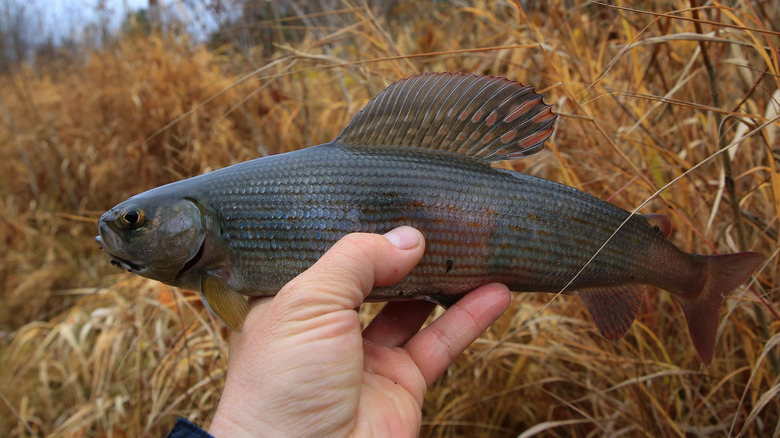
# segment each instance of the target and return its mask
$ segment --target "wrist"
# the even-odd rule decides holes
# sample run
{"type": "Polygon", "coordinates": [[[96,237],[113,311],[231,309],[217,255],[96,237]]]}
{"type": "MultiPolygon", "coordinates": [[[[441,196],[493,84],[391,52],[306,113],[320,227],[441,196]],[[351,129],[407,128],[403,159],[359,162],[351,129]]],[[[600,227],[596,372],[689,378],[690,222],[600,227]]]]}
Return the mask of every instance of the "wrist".
{"type": "Polygon", "coordinates": [[[218,407],[210,426],[208,432],[216,438],[254,438],[260,436],[264,438],[285,436],[273,426],[263,421],[246,412],[242,412],[240,408],[227,411],[222,400],[218,407]]]}

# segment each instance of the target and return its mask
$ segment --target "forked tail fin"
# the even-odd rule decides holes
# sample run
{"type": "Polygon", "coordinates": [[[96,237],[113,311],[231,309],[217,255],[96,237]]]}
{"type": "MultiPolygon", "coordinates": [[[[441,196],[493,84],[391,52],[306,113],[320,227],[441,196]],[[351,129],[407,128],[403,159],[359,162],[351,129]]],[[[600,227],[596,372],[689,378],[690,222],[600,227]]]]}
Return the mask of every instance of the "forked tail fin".
{"type": "Polygon", "coordinates": [[[675,295],[685,314],[692,342],[699,356],[705,365],[709,367],[712,359],[719,319],[720,308],[727,295],[734,289],[747,281],[750,276],[765,259],[764,255],[753,252],[705,256],[696,255],[696,262],[703,265],[705,279],[703,287],[698,291],[689,291],[682,295],[675,295]]]}

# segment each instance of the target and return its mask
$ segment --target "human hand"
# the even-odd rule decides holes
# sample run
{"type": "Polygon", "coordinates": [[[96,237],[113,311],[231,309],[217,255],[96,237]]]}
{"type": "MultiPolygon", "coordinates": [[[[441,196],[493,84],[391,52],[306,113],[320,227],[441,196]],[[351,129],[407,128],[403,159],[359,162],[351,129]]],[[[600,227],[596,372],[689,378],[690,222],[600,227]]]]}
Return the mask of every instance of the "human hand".
{"type": "Polygon", "coordinates": [[[424,240],[418,230],[402,226],[384,235],[351,234],[339,241],[309,269],[290,282],[274,297],[254,300],[242,333],[234,333],[230,340],[228,370],[225,387],[210,430],[216,437],[271,436],[395,436],[418,436],[422,418],[421,409],[426,389],[508,306],[510,297],[507,287],[497,284],[485,285],[468,294],[422,331],[418,331],[435,306],[425,301],[394,302],[387,304],[363,333],[356,310],[374,286],[389,286],[401,280],[419,262],[424,250],[424,240]]]}

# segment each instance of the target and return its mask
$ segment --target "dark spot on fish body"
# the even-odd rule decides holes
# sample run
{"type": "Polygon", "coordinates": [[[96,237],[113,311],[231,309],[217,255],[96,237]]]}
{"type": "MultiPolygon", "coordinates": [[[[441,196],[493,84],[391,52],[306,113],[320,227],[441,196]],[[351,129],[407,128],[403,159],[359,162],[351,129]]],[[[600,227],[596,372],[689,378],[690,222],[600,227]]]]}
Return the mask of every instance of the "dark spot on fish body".
{"type": "Polygon", "coordinates": [[[579,246],[585,248],[592,246],[592,242],[587,239],[579,237],[573,236],[571,238],[572,242],[573,242],[579,246]]]}
{"type": "Polygon", "coordinates": [[[452,259],[447,259],[446,262],[446,269],[445,273],[449,273],[453,267],[454,263],[454,260],[452,259]]]}
{"type": "Polygon", "coordinates": [[[578,216],[570,216],[570,220],[574,222],[580,223],[580,224],[588,226],[592,226],[593,224],[591,221],[586,218],[578,216]]]}

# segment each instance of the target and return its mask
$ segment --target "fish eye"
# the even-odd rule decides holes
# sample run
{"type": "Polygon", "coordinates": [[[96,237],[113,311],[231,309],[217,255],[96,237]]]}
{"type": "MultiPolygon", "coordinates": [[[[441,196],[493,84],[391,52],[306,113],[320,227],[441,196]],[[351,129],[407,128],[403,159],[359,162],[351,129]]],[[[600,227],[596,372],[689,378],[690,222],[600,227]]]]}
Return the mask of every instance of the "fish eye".
{"type": "Polygon", "coordinates": [[[145,222],[146,216],[144,210],[136,207],[130,207],[121,212],[120,219],[122,225],[128,228],[133,229],[140,227],[145,222]]]}

